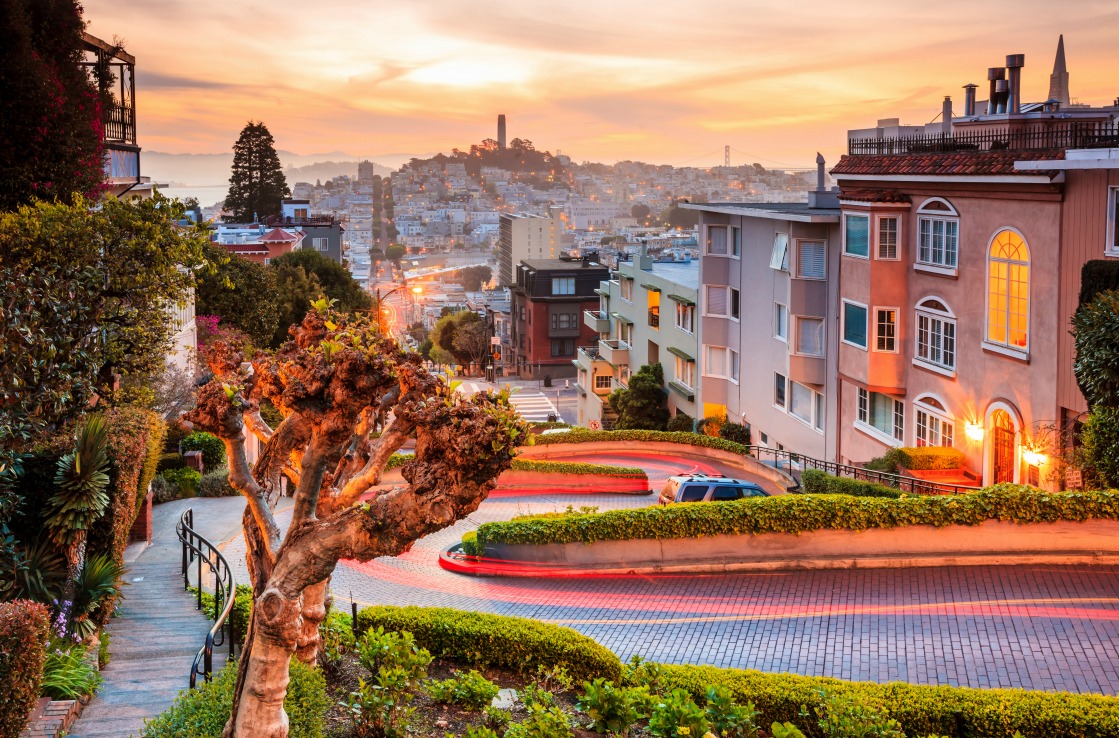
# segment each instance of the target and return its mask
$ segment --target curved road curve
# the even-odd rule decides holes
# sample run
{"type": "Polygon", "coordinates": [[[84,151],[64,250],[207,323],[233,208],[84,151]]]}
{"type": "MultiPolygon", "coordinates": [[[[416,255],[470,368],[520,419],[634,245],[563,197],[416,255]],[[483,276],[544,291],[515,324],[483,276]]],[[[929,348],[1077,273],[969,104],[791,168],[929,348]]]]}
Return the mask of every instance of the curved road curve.
{"type": "MultiPolygon", "coordinates": [[[[475,514],[451,527],[421,540],[406,554],[365,563],[341,562],[331,584],[340,605],[351,598],[363,606],[374,604],[442,606],[535,618],[571,627],[599,641],[626,660],[633,654],[668,663],[693,663],[881,682],[892,681],[977,687],[1005,687],[1113,694],[1119,693],[1119,566],[1031,566],[888,569],[524,579],[466,577],[440,569],[437,554],[483,522],[583,505],[608,509],[656,504],[656,495],[532,494],[497,489],[475,514]]],[[[685,472],[741,474],[711,462],[635,453],[569,457],[573,461],[590,461],[646,468],[653,489],[658,491],[668,475],[685,472]]],[[[227,556],[243,568],[243,541],[230,540],[227,556]]]]}

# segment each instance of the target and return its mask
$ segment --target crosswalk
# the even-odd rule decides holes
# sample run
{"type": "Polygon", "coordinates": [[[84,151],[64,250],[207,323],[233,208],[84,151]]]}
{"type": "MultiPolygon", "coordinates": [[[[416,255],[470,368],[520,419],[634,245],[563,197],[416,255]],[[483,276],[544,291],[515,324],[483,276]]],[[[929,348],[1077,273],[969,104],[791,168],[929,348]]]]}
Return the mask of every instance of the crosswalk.
{"type": "MultiPolygon", "coordinates": [[[[531,422],[547,422],[551,414],[560,419],[560,413],[551,399],[542,391],[524,388],[513,391],[510,401],[525,420],[531,422]]],[[[480,382],[464,381],[457,390],[471,395],[487,389],[491,386],[480,382]]]]}

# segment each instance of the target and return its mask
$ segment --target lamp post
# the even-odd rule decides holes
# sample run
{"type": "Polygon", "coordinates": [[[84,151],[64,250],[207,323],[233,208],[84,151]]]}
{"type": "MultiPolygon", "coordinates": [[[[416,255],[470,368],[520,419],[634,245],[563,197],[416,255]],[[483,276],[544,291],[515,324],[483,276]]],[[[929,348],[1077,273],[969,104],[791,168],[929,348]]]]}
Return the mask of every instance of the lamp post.
{"type": "Polygon", "coordinates": [[[401,285],[382,295],[379,289],[375,291],[375,308],[377,316],[378,325],[385,333],[389,333],[389,326],[386,326],[384,322],[383,301],[395,293],[402,289],[405,285],[401,285]]]}

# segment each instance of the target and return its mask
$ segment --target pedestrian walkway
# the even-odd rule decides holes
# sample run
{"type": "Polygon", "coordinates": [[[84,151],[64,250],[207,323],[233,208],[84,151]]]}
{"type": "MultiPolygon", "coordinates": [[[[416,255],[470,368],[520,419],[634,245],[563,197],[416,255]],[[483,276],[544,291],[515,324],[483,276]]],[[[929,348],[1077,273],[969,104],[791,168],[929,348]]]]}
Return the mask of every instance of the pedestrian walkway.
{"type": "MultiPolygon", "coordinates": [[[[232,498],[180,500],[159,505],[153,509],[153,544],[133,544],[126,553],[125,598],[118,616],[109,623],[111,661],[102,672],[103,682],[101,688],[67,735],[72,738],[139,736],[145,721],[166,710],[180,691],[188,686],[191,664],[212,623],[196,609],[196,600],[185,591],[180,574],[181,548],[174,528],[185,508],[195,506],[195,529],[215,543],[227,540],[239,531],[244,499],[232,498]]],[[[217,652],[214,666],[222,662],[224,651],[217,652]]]]}
{"type": "MultiPolygon", "coordinates": [[[[545,392],[538,390],[521,387],[515,390],[510,397],[511,402],[525,420],[531,422],[548,422],[550,415],[560,419],[560,413],[550,397],[545,392]]],[[[502,386],[482,381],[463,381],[458,390],[471,395],[478,392],[498,388],[502,386]]]]}

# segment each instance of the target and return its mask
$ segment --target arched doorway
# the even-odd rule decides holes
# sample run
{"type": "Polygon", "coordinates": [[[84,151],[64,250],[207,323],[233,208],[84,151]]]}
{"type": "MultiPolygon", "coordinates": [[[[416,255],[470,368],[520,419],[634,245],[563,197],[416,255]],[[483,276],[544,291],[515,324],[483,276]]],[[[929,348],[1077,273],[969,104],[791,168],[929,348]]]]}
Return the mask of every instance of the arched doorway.
{"type": "Polygon", "coordinates": [[[991,483],[1013,483],[1015,479],[1015,437],[1016,433],[1013,421],[1006,411],[998,409],[991,416],[991,445],[992,449],[991,468],[991,483]]]}

